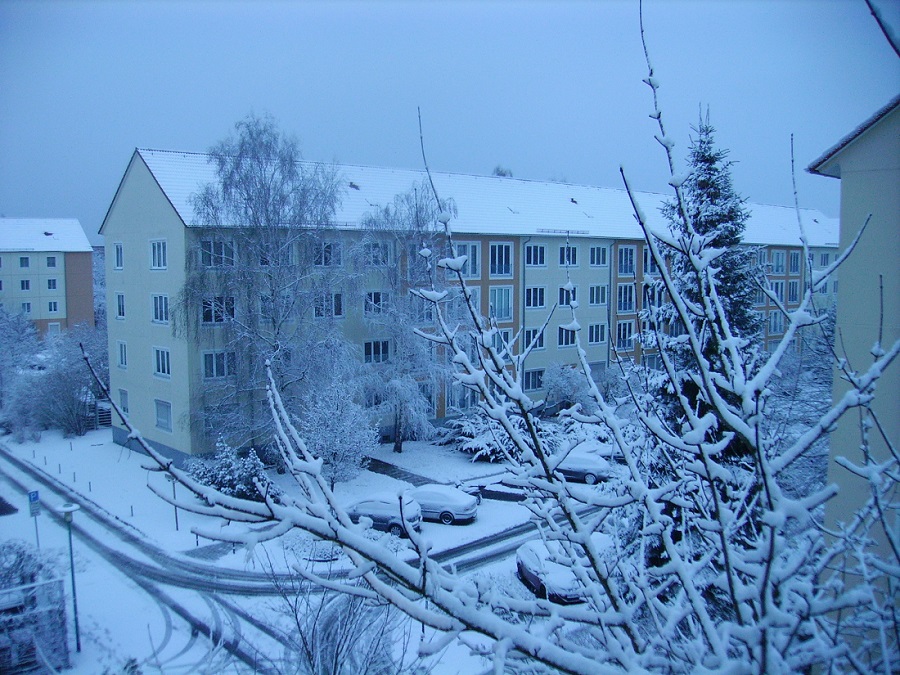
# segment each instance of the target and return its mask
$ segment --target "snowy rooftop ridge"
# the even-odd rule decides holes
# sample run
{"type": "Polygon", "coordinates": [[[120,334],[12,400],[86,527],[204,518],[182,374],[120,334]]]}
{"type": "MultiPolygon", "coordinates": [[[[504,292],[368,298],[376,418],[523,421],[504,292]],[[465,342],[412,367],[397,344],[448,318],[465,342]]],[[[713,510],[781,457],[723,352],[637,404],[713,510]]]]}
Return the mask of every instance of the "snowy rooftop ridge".
{"type": "MultiPolygon", "coordinates": [[[[621,239],[643,239],[627,194],[622,188],[609,188],[504,177],[432,172],[433,180],[441,198],[452,200],[458,212],[451,225],[455,233],[512,236],[568,235],[573,238],[598,237],[621,239]]],[[[344,188],[335,218],[337,225],[356,228],[364,216],[392,202],[395,196],[423,183],[427,174],[422,170],[394,169],[341,164],[334,167],[344,188]]],[[[137,152],[146,164],[184,223],[189,226],[196,224],[191,196],[215,179],[215,171],[206,154],[137,148],[137,152]]],[[[799,245],[800,239],[796,211],[791,207],[747,204],[751,214],[743,239],[748,244],[799,245]]],[[[800,209],[811,246],[838,246],[838,221],[811,209],[800,209]]],[[[636,196],[652,228],[666,230],[668,226],[658,210],[661,204],[671,196],[640,191],[636,196]]],[[[316,162],[303,162],[313,167],[316,162]]]]}
{"type": "Polygon", "coordinates": [[[0,218],[0,251],[81,252],[91,252],[93,249],[78,219],[20,218],[0,218]]]}

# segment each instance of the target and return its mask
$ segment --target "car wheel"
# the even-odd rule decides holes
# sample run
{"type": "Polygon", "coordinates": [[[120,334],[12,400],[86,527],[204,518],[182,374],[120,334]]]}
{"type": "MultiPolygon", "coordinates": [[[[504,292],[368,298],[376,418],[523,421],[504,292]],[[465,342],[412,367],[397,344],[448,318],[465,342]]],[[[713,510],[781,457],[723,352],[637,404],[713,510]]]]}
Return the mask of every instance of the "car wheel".
{"type": "Polygon", "coordinates": [[[389,533],[394,536],[400,537],[403,533],[403,528],[398,524],[395,523],[390,525],[389,529],[389,533]]]}
{"type": "Polygon", "coordinates": [[[543,583],[540,583],[535,591],[536,596],[540,599],[547,599],[548,597],[547,590],[543,583]]]}
{"type": "Polygon", "coordinates": [[[453,524],[454,520],[455,520],[453,514],[449,512],[444,512],[440,514],[440,522],[446,525],[453,524]]]}
{"type": "Polygon", "coordinates": [[[589,473],[587,474],[586,474],[584,479],[586,484],[591,485],[593,485],[597,483],[597,476],[593,474],[589,473]]]}

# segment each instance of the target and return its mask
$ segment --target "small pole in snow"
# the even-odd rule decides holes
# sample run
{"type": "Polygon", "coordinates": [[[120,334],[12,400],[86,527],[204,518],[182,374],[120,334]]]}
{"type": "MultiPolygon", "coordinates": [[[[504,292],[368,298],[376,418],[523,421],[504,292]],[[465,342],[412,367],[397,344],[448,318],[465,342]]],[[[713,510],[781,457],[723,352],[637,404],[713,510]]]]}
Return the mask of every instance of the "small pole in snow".
{"type": "Polygon", "coordinates": [[[88,484],[89,492],[92,492],[92,483],[90,480],[88,484]]]}
{"type": "Polygon", "coordinates": [[[47,458],[48,457],[44,456],[44,465],[47,466],[47,458]]]}
{"type": "Polygon", "coordinates": [[[132,504],[130,508],[131,516],[132,517],[134,517],[134,509],[132,504]]]}
{"type": "Polygon", "coordinates": [[[35,490],[28,493],[30,513],[34,520],[36,543],[38,550],[40,550],[40,544],[37,517],[41,511],[39,495],[39,491],[35,490]]]}
{"type": "Polygon", "coordinates": [[[77,482],[76,474],[77,473],[73,471],[73,483],[77,482]]]}
{"type": "Polygon", "coordinates": [[[58,474],[62,475],[61,474],[61,464],[62,463],[58,464],[58,474]]]}
{"type": "Polygon", "coordinates": [[[73,450],[73,445],[71,441],[70,442],[70,452],[74,451],[73,450]]]}

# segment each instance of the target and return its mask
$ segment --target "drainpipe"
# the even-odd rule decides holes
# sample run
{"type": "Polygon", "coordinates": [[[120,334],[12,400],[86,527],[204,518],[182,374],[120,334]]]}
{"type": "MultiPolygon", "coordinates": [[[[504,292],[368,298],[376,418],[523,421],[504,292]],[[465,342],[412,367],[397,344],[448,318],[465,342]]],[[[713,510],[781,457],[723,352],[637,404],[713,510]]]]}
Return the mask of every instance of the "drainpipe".
{"type": "MultiPolygon", "coordinates": [[[[524,342],[525,333],[526,299],[526,260],[525,251],[527,244],[531,241],[530,235],[523,240],[520,261],[521,259],[522,281],[521,306],[520,335],[520,353],[524,353],[526,346],[524,342]]],[[[522,377],[524,377],[525,358],[523,357],[521,364],[523,373],[522,377]]]]}

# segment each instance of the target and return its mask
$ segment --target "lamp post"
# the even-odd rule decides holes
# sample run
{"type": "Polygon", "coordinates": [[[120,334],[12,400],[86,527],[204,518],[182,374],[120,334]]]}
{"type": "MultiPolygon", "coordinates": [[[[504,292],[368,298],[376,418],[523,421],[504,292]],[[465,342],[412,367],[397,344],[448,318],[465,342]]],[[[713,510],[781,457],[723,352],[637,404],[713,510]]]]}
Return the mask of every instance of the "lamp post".
{"type": "Polygon", "coordinates": [[[68,528],[68,535],[70,558],[70,568],[72,588],[76,645],[76,652],[80,653],[81,649],[79,625],[78,618],[77,599],[72,541],[72,528],[73,514],[80,509],[79,505],[71,503],[64,503],[59,509],[63,516],[68,528]]]}
{"type": "Polygon", "coordinates": [[[168,481],[172,483],[173,499],[173,504],[175,517],[175,521],[176,531],[180,531],[179,530],[178,507],[174,503],[176,496],[176,479],[172,475],[167,473],[165,476],[168,481]]]}

